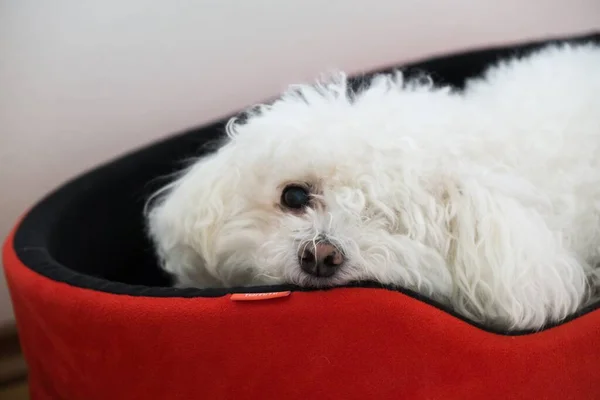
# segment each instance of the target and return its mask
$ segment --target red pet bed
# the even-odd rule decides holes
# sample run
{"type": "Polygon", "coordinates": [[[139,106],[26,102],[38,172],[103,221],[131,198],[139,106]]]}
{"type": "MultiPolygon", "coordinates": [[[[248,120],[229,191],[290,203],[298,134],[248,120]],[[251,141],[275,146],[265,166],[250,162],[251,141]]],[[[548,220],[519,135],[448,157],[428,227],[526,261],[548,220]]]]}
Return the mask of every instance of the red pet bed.
{"type": "MultiPolygon", "coordinates": [[[[231,290],[218,289],[202,290],[169,288],[170,278],[160,271],[144,233],[142,210],[145,197],[163,183],[155,179],[176,170],[180,161],[199,153],[202,144],[223,134],[223,121],[170,138],[95,169],[55,191],[26,214],[5,243],[3,258],[29,373],[32,398],[57,400],[272,399],[561,399],[600,399],[600,310],[593,306],[561,324],[539,332],[497,333],[477,325],[412,292],[365,284],[327,290],[306,290],[290,286],[231,290]]],[[[465,79],[480,74],[486,65],[505,56],[526,52],[542,43],[531,43],[515,47],[490,49],[431,60],[406,67],[410,75],[429,71],[437,81],[461,87],[465,79]]],[[[570,40],[600,42],[600,34],[570,40]]],[[[354,80],[358,86],[368,75],[354,80]]]]}

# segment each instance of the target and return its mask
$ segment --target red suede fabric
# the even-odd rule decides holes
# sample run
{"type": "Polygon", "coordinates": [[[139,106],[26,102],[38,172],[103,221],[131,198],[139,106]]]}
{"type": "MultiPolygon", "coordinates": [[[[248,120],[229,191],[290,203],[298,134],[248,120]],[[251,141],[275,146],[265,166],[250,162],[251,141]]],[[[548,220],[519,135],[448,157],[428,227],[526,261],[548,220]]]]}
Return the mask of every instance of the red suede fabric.
{"type": "Polygon", "coordinates": [[[3,258],[25,355],[29,365],[31,391],[33,400],[234,399],[347,399],[561,399],[600,399],[600,311],[593,312],[561,326],[536,334],[514,337],[492,334],[469,325],[435,308],[402,294],[381,289],[342,289],[312,292],[295,292],[287,297],[265,301],[233,302],[229,296],[218,298],[153,298],[116,295],[82,289],[53,281],[35,273],[22,264],[16,256],[9,238],[5,245],[3,258]]]}

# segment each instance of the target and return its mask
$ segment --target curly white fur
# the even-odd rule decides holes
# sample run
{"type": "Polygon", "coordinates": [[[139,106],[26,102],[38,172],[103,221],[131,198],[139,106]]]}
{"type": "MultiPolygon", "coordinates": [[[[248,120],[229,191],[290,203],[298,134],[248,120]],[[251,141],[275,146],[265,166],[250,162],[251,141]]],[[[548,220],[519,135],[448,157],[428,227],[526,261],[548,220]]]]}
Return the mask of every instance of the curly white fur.
{"type": "Polygon", "coordinates": [[[366,88],[352,94],[342,73],[315,85],[294,86],[273,104],[257,107],[242,123],[234,119],[227,125],[228,142],[215,153],[199,160],[164,190],[148,214],[150,232],[166,270],[175,275],[180,286],[237,286],[286,282],[314,286],[332,286],[363,279],[406,287],[432,297],[475,320],[509,328],[540,328],[549,322],[559,322],[587,302],[597,282],[595,269],[600,261],[600,48],[589,45],[554,45],[523,58],[507,60],[489,69],[482,78],[470,81],[463,93],[424,82],[405,82],[401,73],[377,76],[366,88]],[[298,264],[298,248],[324,237],[342,251],[348,260],[331,278],[316,278],[303,273],[298,264]],[[282,187],[295,182],[311,184],[316,205],[301,213],[289,213],[279,206],[282,187]]]}

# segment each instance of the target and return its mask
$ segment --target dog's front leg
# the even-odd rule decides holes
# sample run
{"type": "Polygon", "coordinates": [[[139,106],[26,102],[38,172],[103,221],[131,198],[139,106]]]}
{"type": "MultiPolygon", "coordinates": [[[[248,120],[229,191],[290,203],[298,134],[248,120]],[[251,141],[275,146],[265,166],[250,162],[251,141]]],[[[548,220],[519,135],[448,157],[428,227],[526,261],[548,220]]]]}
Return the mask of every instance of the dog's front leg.
{"type": "Polygon", "coordinates": [[[560,232],[551,230],[543,216],[544,204],[532,202],[530,197],[526,203],[521,197],[475,183],[460,186],[462,187],[449,195],[450,211],[448,225],[453,242],[450,258],[450,266],[455,286],[453,304],[459,312],[470,315],[483,322],[513,329],[539,329],[549,322],[559,321],[578,309],[586,294],[586,268],[562,242],[560,232]]]}

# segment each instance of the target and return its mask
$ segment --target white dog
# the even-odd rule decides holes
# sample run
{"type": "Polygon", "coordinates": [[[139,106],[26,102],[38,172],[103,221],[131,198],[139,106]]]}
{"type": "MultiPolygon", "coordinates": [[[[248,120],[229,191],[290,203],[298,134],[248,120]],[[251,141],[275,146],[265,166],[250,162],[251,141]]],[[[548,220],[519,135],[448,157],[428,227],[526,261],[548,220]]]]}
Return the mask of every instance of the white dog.
{"type": "Polygon", "coordinates": [[[148,213],[149,230],[165,269],[176,276],[179,286],[224,287],[282,283],[326,287],[366,280],[406,287],[444,303],[476,321],[511,329],[539,329],[548,323],[560,321],[590,301],[598,284],[596,276],[600,257],[600,48],[592,45],[552,45],[523,58],[505,61],[488,70],[482,78],[470,81],[462,92],[424,82],[405,82],[401,74],[377,76],[365,89],[352,93],[343,74],[315,85],[294,86],[275,102],[250,111],[244,121],[233,120],[227,125],[228,140],[217,152],[196,162],[171,184],[162,190],[148,213]]]}

